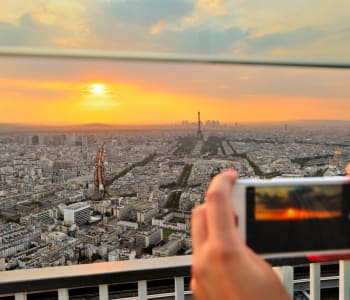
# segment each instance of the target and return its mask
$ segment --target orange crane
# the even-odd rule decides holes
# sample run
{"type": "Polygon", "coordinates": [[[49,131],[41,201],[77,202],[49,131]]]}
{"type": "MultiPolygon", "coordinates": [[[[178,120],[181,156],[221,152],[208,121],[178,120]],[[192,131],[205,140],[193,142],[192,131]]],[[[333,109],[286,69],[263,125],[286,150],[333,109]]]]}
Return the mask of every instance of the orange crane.
{"type": "Polygon", "coordinates": [[[98,149],[96,158],[95,169],[95,174],[94,178],[95,182],[95,191],[104,196],[105,192],[105,173],[104,158],[105,154],[104,145],[98,149]]]}

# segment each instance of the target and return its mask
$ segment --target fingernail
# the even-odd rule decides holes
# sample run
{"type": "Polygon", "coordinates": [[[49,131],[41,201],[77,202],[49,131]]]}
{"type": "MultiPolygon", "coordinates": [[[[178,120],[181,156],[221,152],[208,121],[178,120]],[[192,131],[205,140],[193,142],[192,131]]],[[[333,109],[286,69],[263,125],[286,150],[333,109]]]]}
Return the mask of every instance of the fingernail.
{"type": "Polygon", "coordinates": [[[237,170],[236,172],[235,170],[231,168],[229,169],[228,169],[224,172],[226,173],[230,175],[231,176],[235,176],[230,178],[234,179],[232,180],[236,180],[236,179],[238,176],[237,170]]]}

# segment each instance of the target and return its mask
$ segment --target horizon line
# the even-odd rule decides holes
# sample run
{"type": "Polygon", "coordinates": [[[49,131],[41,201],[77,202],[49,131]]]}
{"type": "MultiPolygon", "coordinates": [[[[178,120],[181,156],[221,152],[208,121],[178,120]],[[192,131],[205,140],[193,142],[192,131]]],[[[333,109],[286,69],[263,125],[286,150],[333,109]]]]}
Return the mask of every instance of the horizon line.
{"type": "MultiPolygon", "coordinates": [[[[148,127],[153,126],[167,126],[182,125],[181,123],[184,121],[190,122],[186,125],[190,125],[194,124],[197,125],[197,121],[193,120],[182,120],[181,121],[165,123],[105,123],[101,122],[79,123],[39,123],[5,122],[0,122],[0,126],[25,126],[48,127],[67,127],[74,126],[78,127],[87,126],[100,126],[123,127],[144,126],[148,127]]],[[[209,119],[201,121],[203,123],[214,120],[219,122],[221,126],[222,125],[250,124],[259,124],[263,123],[267,124],[276,123],[282,123],[305,122],[350,122],[350,119],[306,119],[284,120],[277,120],[245,121],[241,121],[223,122],[219,120],[209,119]]]]}

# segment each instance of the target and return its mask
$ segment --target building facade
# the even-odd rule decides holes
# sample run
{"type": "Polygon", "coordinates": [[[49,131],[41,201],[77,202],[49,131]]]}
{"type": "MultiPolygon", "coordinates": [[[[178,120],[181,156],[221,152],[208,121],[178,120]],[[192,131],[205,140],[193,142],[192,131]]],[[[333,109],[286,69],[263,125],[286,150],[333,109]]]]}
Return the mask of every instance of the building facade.
{"type": "Polygon", "coordinates": [[[64,222],[67,224],[71,224],[76,223],[77,225],[81,225],[85,224],[89,221],[90,217],[90,205],[86,203],[82,202],[78,202],[80,203],[75,203],[68,206],[64,209],[64,222]]]}

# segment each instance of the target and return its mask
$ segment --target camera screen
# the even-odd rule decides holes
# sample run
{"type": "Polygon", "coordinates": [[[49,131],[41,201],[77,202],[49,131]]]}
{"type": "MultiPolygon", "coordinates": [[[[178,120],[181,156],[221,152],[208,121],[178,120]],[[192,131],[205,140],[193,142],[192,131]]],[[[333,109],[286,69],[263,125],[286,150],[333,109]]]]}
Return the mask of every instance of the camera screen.
{"type": "Polygon", "coordinates": [[[341,186],[337,185],[321,185],[317,186],[273,186],[251,187],[247,188],[247,242],[249,246],[259,253],[270,253],[326,250],[347,248],[350,246],[349,229],[349,208],[346,199],[348,199],[348,185],[341,186]]]}

